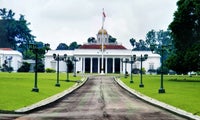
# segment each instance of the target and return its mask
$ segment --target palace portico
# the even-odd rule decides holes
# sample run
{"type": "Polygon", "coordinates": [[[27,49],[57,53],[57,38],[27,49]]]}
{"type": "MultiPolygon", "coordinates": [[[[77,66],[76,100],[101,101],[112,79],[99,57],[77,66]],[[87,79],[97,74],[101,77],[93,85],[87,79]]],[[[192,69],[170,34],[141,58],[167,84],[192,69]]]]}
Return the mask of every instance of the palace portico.
{"type": "MultiPolygon", "coordinates": [[[[157,54],[152,54],[151,51],[133,51],[124,47],[123,45],[116,42],[114,43],[109,43],[109,35],[105,29],[100,29],[97,34],[97,39],[91,43],[87,43],[83,45],[79,48],[74,50],[50,50],[45,56],[45,68],[51,68],[56,70],[56,62],[53,58],[53,53],[58,54],[63,57],[65,53],[69,58],[75,57],[79,60],[76,64],[76,72],[89,73],[102,73],[102,72],[106,74],[109,73],[124,73],[125,71],[125,63],[122,63],[123,60],[127,59],[131,60],[131,56],[135,54],[138,58],[142,53],[142,55],[147,54],[149,56],[147,60],[143,62],[143,66],[147,72],[150,69],[156,69],[161,66],[160,65],[160,56],[157,54]]],[[[59,71],[63,71],[62,72],[66,71],[66,63],[62,61],[61,60],[59,71]]],[[[140,63],[141,62],[137,61],[133,64],[133,68],[137,68],[140,69],[140,63]]],[[[130,64],[127,64],[127,70],[130,74],[130,64]]]]}

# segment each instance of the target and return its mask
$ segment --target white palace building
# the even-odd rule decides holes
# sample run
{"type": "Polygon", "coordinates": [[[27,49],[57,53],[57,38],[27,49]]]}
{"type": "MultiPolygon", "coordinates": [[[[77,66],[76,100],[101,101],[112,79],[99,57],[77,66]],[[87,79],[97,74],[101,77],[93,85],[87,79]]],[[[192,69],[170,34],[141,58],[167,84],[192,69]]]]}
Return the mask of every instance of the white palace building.
{"type": "Polygon", "coordinates": [[[0,48],[0,70],[3,66],[3,65],[5,62],[6,61],[8,62],[8,66],[13,68],[13,71],[16,72],[20,67],[22,63],[23,56],[22,55],[19,51],[12,50],[11,48],[0,48]]]}
{"type": "MultiPolygon", "coordinates": [[[[95,42],[83,44],[80,48],[73,50],[53,50],[47,51],[49,52],[45,54],[45,69],[47,68],[51,68],[56,70],[57,72],[57,61],[54,60],[53,55],[54,54],[56,54],[60,56],[64,56],[64,54],[67,54],[67,57],[71,58],[74,57],[78,60],[74,65],[76,72],[85,73],[96,73],[100,74],[115,73],[121,73],[121,74],[125,73],[125,69],[127,68],[127,72],[130,73],[131,69],[131,64],[126,64],[122,62],[126,59],[127,59],[131,60],[131,56],[136,55],[137,58],[140,58],[141,55],[148,54],[148,59],[142,63],[143,65],[143,69],[144,67],[147,72],[149,69],[155,69],[159,68],[161,64],[160,61],[160,55],[156,54],[154,54],[150,51],[133,51],[130,49],[125,48],[122,44],[114,43],[109,43],[108,39],[109,35],[106,30],[102,28],[102,29],[99,30],[97,34],[97,38],[95,42]]],[[[60,61],[59,67],[59,71],[62,72],[66,72],[67,68],[66,64],[64,61],[60,61]]],[[[141,61],[137,61],[133,63],[133,69],[136,68],[140,69],[141,61]]]]}

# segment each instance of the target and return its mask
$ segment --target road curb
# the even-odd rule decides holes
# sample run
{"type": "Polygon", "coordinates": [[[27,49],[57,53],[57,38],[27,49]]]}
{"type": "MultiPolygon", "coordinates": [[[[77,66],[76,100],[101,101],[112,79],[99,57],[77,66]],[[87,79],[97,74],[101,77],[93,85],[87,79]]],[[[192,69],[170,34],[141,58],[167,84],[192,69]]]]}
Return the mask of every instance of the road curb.
{"type": "Polygon", "coordinates": [[[76,90],[85,84],[88,79],[89,78],[85,77],[81,79],[81,82],[78,82],[74,85],[68,89],[62,92],[57,94],[45,99],[38,102],[29,106],[25,107],[19,109],[14,111],[16,113],[27,113],[34,110],[50,104],[60,99],[76,90]]]}
{"type": "Polygon", "coordinates": [[[159,101],[157,100],[144,95],[139,92],[134,90],[130,88],[126,85],[118,78],[113,77],[115,78],[114,79],[117,83],[117,84],[130,93],[143,100],[151,104],[159,107],[168,111],[172,112],[176,114],[184,117],[189,119],[200,120],[200,116],[194,115],[191,113],[187,112],[183,110],[167,104],[159,101]]]}

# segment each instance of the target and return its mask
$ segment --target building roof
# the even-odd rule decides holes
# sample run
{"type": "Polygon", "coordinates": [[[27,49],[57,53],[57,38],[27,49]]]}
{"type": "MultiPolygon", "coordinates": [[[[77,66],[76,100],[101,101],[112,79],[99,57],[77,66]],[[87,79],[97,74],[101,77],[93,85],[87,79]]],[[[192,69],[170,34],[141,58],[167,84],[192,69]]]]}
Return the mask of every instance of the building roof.
{"type": "Polygon", "coordinates": [[[14,49],[8,48],[0,48],[0,50],[12,50],[14,49]]]}
{"type": "Polygon", "coordinates": [[[44,55],[47,56],[53,56],[53,54],[59,54],[60,56],[64,56],[64,54],[67,54],[67,56],[73,56],[74,52],[74,50],[50,50],[44,55]]]}
{"type": "MultiPolygon", "coordinates": [[[[86,44],[82,45],[79,49],[101,49],[101,46],[103,45],[99,44],[86,44]]],[[[105,49],[122,49],[126,50],[126,49],[123,45],[113,44],[106,44],[104,45],[105,49]]]]}
{"type": "Polygon", "coordinates": [[[19,51],[11,49],[12,48],[0,48],[0,55],[17,55],[22,57],[22,55],[19,51]]]}

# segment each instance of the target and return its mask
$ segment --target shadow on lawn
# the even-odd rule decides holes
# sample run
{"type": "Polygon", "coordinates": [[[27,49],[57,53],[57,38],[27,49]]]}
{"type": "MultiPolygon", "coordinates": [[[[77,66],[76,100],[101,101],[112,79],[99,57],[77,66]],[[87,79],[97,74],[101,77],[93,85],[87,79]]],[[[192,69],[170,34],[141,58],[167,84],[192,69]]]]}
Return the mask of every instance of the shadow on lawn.
{"type": "Polygon", "coordinates": [[[186,79],[169,79],[169,81],[180,82],[200,82],[200,80],[196,80],[192,79],[194,80],[186,79]]]}

